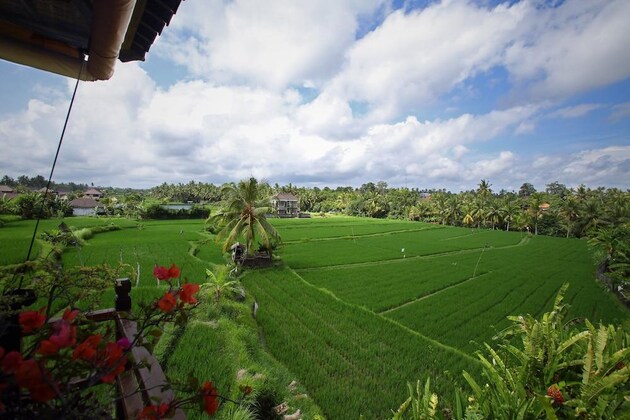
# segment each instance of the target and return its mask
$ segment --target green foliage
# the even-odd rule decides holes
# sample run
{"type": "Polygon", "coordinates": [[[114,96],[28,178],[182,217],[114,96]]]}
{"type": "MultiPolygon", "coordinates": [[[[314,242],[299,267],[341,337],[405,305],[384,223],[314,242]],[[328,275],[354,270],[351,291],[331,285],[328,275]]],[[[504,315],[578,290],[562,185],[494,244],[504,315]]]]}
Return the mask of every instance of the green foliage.
{"type": "Polygon", "coordinates": [[[423,389],[418,379],[415,389],[409,382],[408,387],[409,396],[394,414],[391,420],[402,420],[406,419],[423,420],[432,420],[442,418],[438,410],[438,396],[430,391],[430,380],[428,377],[423,389]]]}
{"type": "Polygon", "coordinates": [[[231,267],[224,265],[220,266],[216,266],[213,270],[206,269],[207,282],[204,286],[204,288],[209,288],[216,302],[219,305],[221,297],[228,293],[237,293],[239,283],[237,279],[232,279],[231,272],[231,267]]]}
{"type": "Polygon", "coordinates": [[[557,418],[580,417],[597,418],[613,418],[622,413],[629,414],[628,407],[623,406],[625,399],[630,393],[630,369],[627,365],[630,361],[630,335],[620,327],[600,325],[597,329],[587,319],[585,323],[586,329],[571,328],[564,322],[568,307],[563,302],[568,283],[558,293],[551,311],[543,314],[538,320],[531,316],[511,316],[512,325],[500,334],[501,338],[520,337],[520,345],[509,341],[499,345],[497,350],[485,344],[487,355],[477,354],[483,366],[483,377],[486,384],[481,384],[465,371],[464,375],[472,391],[474,404],[487,416],[494,418],[557,418]]]}
{"type": "Polygon", "coordinates": [[[224,254],[240,238],[244,239],[248,255],[253,255],[256,236],[267,249],[272,249],[272,243],[277,243],[281,240],[278,232],[266,219],[266,215],[272,212],[271,204],[268,197],[263,196],[268,188],[268,184],[260,183],[253,177],[248,180],[241,181],[238,185],[230,184],[222,188],[222,193],[226,199],[226,205],[218,212],[209,218],[208,222],[215,225],[220,229],[217,234],[216,241],[223,241],[223,250],[224,254]]]}

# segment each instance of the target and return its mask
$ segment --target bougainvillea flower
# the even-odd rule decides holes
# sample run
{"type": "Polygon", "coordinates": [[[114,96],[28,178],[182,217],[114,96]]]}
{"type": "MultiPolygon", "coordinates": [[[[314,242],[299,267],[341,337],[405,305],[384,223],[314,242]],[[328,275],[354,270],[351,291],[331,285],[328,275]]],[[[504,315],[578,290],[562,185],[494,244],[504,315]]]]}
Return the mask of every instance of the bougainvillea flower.
{"type": "Polygon", "coordinates": [[[14,374],[17,385],[24,388],[28,389],[33,400],[39,402],[46,402],[56,397],[56,393],[50,384],[51,379],[46,371],[42,369],[37,361],[30,359],[22,362],[14,374]]]}
{"type": "Polygon", "coordinates": [[[155,277],[159,280],[167,280],[170,278],[169,275],[169,271],[166,267],[162,266],[156,266],[154,269],[153,273],[155,277]]]}
{"type": "Polygon", "coordinates": [[[218,408],[219,403],[218,398],[218,394],[211,381],[206,381],[203,385],[201,391],[202,399],[203,397],[204,410],[208,415],[213,416],[216,412],[218,408]]]}
{"type": "Polygon", "coordinates": [[[122,358],[123,354],[123,349],[115,343],[111,342],[106,344],[105,349],[105,355],[104,362],[106,366],[113,366],[122,358]]]}
{"type": "Polygon", "coordinates": [[[198,284],[185,283],[182,287],[178,294],[181,301],[185,303],[193,304],[197,303],[197,299],[193,296],[199,291],[200,287],[198,284]]]}
{"type": "Polygon", "coordinates": [[[66,309],[64,312],[62,319],[67,322],[71,323],[75,320],[79,313],[79,310],[74,310],[66,309]]]}
{"type": "Polygon", "coordinates": [[[173,263],[169,269],[168,268],[168,272],[169,278],[178,278],[180,275],[180,269],[173,263]]]}
{"type": "Polygon", "coordinates": [[[171,409],[170,405],[166,403],[162,403],[159,405],[150,405],[144,408],[138,416],[139,420],[145,419],[148,420],[158,420],[164,418],[168,418],[172,416],[171,409]]]}
{"type": "Polygon", "coordinates": [[[55,354],[59,351],[59,346],[49,340],[42,340],[37,351],[38,353],[43,355],[46,356],[51,356],[55,354]]]}
{"type": "Polygon", "coordinates": [[[124,337],[117,340],[116,344],[121,348],[124,350],[129,350],[127,349],[131,348],[131,344],[132,344],[127,337],[124,337]]]}
{"type": "Polygon", "coordinates": [[[15,351],[11,351],[5,355],[2,359],[1,366],[0,366],[4,372],[10,374],[14,373],[17,368],[18,368],[23,361],[22,356],[19,352],[15,351]]]}
{"type": "Polygon", "coordinates": [[[79,359],[88,360],[92,360],[96,356],[97,348],[100,343],[102,338],[100,334],[96,334],[89,337],[75,348],[72,354],[73,360],[79,359]]]}
{"type": "Polygon", "coordinates": [[[44,313],[44,308],[42,308],[38,311],[26,311],[19,314],[19,323],[21,327],[24,334],[30,333],[40,328],[45,323],[46,319],[44,313]]]}
{"type": "Polygon", "coordinates": [[[54,329],[54,333],[50,336],[49,340],[53,343],[59,348],[63,348],[70,347],[76,344],[76,331],[77,327],[71,325],[67,322],[62,320],[55,323],[54,329]]]}
{"type": "Polygon", "coordinates": [[[176,307],[177,303],[177,301],[175,297],[172,293],[168,292],[159,300],[157,306],[158,304],[159,309],[166,313],[170,312],[176,307]]]}
{"type": "Polygon", "coordinates": [[[120,359],[118,363],[112,367],[108,369],[107,373],[100,379],[104,383],[113,383],[116,377],[120,374],[125,371],[125,365],[127,361],[127,357],[126,356],[120,359]]]}

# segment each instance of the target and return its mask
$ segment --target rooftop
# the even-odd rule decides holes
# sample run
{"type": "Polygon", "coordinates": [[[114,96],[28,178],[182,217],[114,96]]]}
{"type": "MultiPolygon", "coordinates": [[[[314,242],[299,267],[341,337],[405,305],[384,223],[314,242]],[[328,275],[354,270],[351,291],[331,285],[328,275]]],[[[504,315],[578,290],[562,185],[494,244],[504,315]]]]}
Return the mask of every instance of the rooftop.
{"type": "Polygon", "coordinates": [[[123,62],[143,60],[157,36],[169,22],[183,0],[4,0],[0,4],[0,58],[70,77],[76,78],[86,57],[86,69],[81,72],[81,80],[107,80],[113,75],[116,58],[123,62]]]}

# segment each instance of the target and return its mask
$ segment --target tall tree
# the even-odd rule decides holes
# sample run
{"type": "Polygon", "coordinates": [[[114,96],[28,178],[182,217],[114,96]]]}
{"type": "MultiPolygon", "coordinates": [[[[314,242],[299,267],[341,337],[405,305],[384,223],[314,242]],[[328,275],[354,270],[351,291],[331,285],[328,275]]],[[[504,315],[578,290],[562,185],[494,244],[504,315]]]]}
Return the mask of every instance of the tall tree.
{"type": "Polygon", "coordinates": [[[525,182],[527,183],[523,183],[518,192],[519,197],[528,197],[535,193],[537,191],[536,190],[532,184],[525,182]]]}
{"type": "Polygon", "coordinates": [[[568,238],[570,234],[574,229],[575,224],[579,217],[579,205],[576,199],[571,196],[567,196],[565,199],[560,202],[559,214],[562,219],[564,224],[566,228],[566,237],[568,238]]]}
{"type": "Polygon", "coordinates": [[[225,198],[226,204],[224,208],[207,220],[221,229],[217,235],[217,241],[223,241],[223,253],[227,251],[240,237],[244,238],[248,254],[253,255],[257,236],[266,250],[271,250],[273,245],[281,240],[277,230],[266,220],[266,215],[273,211],[269,198],[266,194],[271,191],[270,187],[264,183],[260,183],[252,177],[237,184],[226,184],[222,190],[222,194],[225,198]]]}

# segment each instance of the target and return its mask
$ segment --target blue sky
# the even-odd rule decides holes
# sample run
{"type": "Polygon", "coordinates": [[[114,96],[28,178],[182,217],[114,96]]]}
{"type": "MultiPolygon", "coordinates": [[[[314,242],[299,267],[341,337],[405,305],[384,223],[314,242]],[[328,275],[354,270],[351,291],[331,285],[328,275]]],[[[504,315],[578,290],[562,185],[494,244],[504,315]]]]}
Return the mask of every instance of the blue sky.
{"type": "MultiPolygon", "coordinates": [[[[382,180],[393,186],[463,190],[473,188],[484,178],[496,189],[516,190],[526,181],[541,189],[555,180],[572,187],[579,185],[630,188],[630,4],[627,0],[492,1],[280,0],[187,0],[142,63],[119,63],[111,81],[80,84],[54,180],[146,188],[165,182],[201,181],[219,183],[255,176],[273,183],[319,186],[354,185],[382,180]]],[[[48,174],[74,83],[69,79],[0,60],[0,86],[4,99],[0,104],[0,136],[4,145],[0,158],[0,175],[48,174]]]]}

